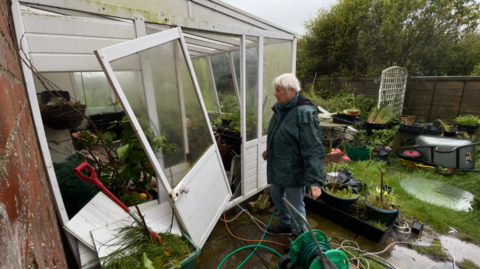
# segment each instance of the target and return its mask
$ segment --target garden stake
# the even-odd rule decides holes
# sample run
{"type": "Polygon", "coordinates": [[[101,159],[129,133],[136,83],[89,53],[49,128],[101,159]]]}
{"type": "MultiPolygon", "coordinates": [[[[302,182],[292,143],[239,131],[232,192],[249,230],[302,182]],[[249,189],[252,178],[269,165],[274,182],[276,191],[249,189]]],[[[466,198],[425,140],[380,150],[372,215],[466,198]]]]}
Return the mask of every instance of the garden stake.
{"type": "MultiPolygon", "coordinates": [[[[91,165],[86,162],[84,162],[74,169],[74,173],[81,179],[85,181],[93,183],[97,187],[125,211],[136,221],[143,226],[142,220],[137,216],[116,197],[99,181],[96,175],[95,171],[91,165]],[[86,169],[90,172],[91,176],[87,176],[80,172],[84,169],[86,169]]],[[[164,242],[155,232],[148,228],[149,231],[154,238],[158,242],[164,242]]]]}
{"type": "Polygon", "coordinates": [[[384,105],[383,103],[376,115],[372,121],[372,123],[374,123],[376,118],[384,107],[386,106],[384,106],[385,102],[384,105]]]}
{"type": "Polygon", "coordinates": [[[381,175],[381,181],[380,196],[380,202],[383,203],[383,196],[382,192],[383,188],[383,176],[384,172],[382,171],[380,167],[379,168],[381,175]]]}

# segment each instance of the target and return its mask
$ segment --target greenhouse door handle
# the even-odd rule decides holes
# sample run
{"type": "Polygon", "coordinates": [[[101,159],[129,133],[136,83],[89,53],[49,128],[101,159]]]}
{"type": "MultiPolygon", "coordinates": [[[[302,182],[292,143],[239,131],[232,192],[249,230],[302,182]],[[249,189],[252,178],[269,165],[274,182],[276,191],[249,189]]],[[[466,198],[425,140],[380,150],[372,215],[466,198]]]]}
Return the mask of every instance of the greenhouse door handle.
{"type": "Polygon", "coordinates": [[[186,195],[189,191],[190,190],[189,187],[183,186],[180,188],[180,193],[185,193],[186,195]]]}

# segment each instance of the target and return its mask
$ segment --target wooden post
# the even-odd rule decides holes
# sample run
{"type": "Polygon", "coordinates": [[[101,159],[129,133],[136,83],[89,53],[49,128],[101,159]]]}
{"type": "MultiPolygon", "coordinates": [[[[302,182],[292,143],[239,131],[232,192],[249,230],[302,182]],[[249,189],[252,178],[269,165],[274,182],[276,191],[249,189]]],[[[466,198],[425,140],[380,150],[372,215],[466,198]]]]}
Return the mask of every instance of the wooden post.
{"type": "Polygon", "coordinates": [[[405,115],[409,113],[404,111],[408,111],[408,107],[410,98],[410,95],[412,91],[411,83],[412,79],[410,76],[407,78],[407,82],[405,96],[403,108],[402,114],[404,114],[405,115]]]}
{"type": "Polygon", "coordinates": [[[428,122],[432,121],[431,120],[431,117],[433,108],[434,98],[436,90],[437,82],[438,81],[435,81],[434,86],[434,87],[431,99],[430,108],[430,109],[428,117],[428,122]]]}
{"type": "Polygon", "coordinates": [[[460,101],[458,110],[457,115],[457,117],[460,116],[461,108],[463,100],[465,89],[467,81],[465,79],[464,81],[462,91],[460,101]]]}

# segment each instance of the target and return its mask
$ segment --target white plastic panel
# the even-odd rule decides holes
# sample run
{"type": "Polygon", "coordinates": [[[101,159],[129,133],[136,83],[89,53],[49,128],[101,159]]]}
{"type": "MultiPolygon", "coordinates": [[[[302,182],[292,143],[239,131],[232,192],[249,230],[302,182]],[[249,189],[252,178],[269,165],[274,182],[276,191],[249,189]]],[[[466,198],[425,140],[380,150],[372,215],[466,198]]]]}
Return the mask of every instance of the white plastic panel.
{"type": "MultiPolygon", "coordinates": [[[[66,224],[64,228],[79,240],[85,244],[85,245],[93,250],[95,249],[93,239],[90,232],[95,229],[107,226],[109,224],[130,217],[126,212],[103,193],[100,192],[86,205],[66,224]]],[[[144,213],[142,210],[152,207],[158,204],[158,201],[151,201],[139,205],[140,210],[144,213]]],[[[129,209],[136,211],[133,206],[129,209]]]]}
{"type": "MultiPolygon", "coordinates": [[[[112,223],[107,226],[98,229],[92,230],[91,234],[95,244],[95,248],[100,258],[104,257],[116,250],[121,246],[116,244],[115,243],[123,239],[118,236],[119,229],[131,225],[135,221],[130,218],[126,218],[113,223],[112,223]]],[[[172,222],[172,209],[169,203],[163,203],[142,211],[146,223],[149,228],[157,233],[163,233],[167,232],[172,222]]],[[[171,233],[181,235],[181,231],[175,218],[173,218],[173,224],[171,233]]]]}
{"type": "MultiPolygon", "coordinates": [[[[101,68],[96,59],[93,52],[98,49],[127,41],[135,38],[135,28],[133,22],[104,19],[106,20],[55,15],[41,15],[27,12],[23,12],[22,16],[25,26],[25,37],[29,44],[31,58],[37,70],[41,72],[89,71],[100,71],[101,68]]],[[[139,69],[138,63],[132,62],[132,68],[139,69]]]]}
{"type": "Polygon", "coordinates": [[[175,205],[178,210],[178,214],[183,221],[183,224],[189,232],[190,236],[194,242],[199,242],[199,246],[203,246],[214,226],[217,222],[219,217],[223,211],[225,205],[229,200],[231,196],[228,186],[221,179],[224,172],[223,168],[219,163],[213,147],[212,149],[204,155],[205,161],[201,166],[196,166],[197,169],[190,170],[191,175],[190,180],[183,183],[190,188],[190,192],[185,195],[184,199],[179,199],[175,205]],[[218,180],[207,180],[212,178],[218,180]]]}

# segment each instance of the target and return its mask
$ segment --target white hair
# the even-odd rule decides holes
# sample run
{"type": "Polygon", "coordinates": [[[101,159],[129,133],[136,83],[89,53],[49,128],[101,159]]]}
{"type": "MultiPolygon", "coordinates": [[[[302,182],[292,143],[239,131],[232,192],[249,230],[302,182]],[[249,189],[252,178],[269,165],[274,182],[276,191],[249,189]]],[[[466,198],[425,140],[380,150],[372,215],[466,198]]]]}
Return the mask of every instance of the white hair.
{"type": "Polygon", "coordinates": [[[290,73],[285,73],[275,78],[272,84],[273,84],[274,87],[281,86],[284,88],[287,93],[289,89],[293,88],[297,93],[301,90],[299,81],[294,74],[290,73]]]}

